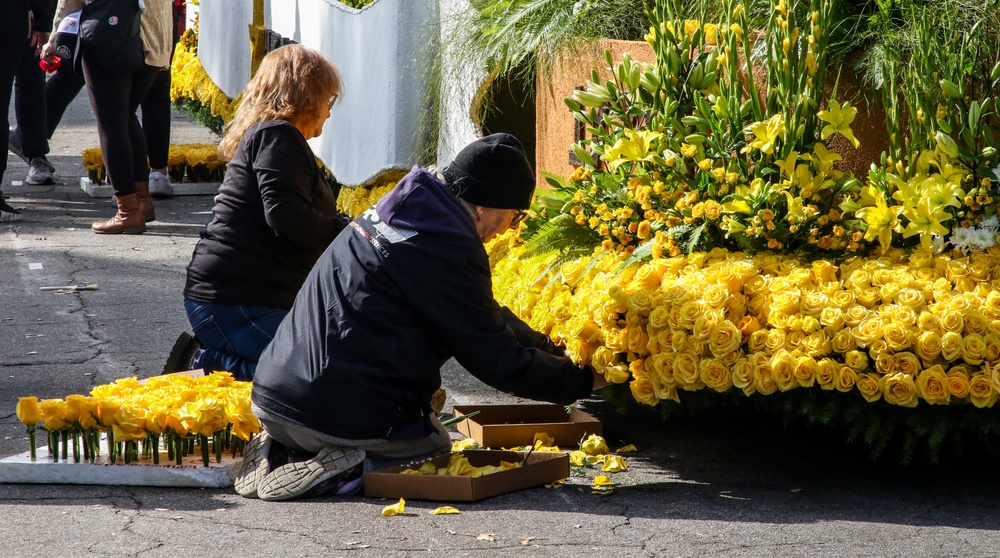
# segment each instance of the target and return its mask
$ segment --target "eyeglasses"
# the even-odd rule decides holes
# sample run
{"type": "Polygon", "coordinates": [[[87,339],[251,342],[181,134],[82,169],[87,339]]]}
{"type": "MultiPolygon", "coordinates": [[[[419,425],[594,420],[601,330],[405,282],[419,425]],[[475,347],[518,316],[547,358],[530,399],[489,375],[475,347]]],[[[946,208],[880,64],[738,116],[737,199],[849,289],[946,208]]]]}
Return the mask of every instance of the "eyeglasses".
{"type": "Polygon", "coordinates": [[[329,100],[328,108],[330,109],[334,106],[336,102],[339,97],[339,94],[334,94],[329,100]]]}
{"type": "Polygon", "coordinates": [[[527,218],[528,214],[526,210],[521,210],[512,217],[510,224],[511,229],[512,228],[516,227],[527,218]]]}

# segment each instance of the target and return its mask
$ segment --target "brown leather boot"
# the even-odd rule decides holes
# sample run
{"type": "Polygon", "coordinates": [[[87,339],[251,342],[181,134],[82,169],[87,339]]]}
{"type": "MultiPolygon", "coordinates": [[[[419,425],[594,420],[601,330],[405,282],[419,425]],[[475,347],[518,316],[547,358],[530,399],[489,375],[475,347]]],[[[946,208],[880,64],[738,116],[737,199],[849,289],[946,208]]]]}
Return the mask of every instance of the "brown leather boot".
{"type": "Polygon", "coordinates": [[[140,209],[144,217],[146,223],[152,222],[156,219],[154,207],[151,200],[149,186],[149,182],[135,182],[136,190],[138,197],[140,209]]]}
{"type": "Polygon", "coordinates": [[[106,221],[96,222],[92,225],[92,230],[98,234],[140,234],[146,231],[145,220],[139,208],[138,193],[117,197],[118,210],[115,216],[106,221]]]}

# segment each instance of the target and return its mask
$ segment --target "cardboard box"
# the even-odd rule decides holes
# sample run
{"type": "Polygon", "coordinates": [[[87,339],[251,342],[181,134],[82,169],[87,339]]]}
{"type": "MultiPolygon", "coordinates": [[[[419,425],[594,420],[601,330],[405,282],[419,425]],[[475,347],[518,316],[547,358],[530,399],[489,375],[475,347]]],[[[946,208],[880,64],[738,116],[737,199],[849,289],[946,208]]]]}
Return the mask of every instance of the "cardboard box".
{"type": "Polygon", "coordinates": [[[485,406],[454,406],[455,416],[466,415],[476,411],[481,411],[478,415],[459,422],[454,428],[488,448],[510,448],[533,445],[535,433],[543,432],[554,438],[557,446],[570,446],[574,449],[581,440],[592,434],[602,435],[602,424],[597,418],[577,409],[568,414],[564,407],[556,405],[490,405],[485,406]]]}
{"type": "MultiPolygon", "coordinates": [[[[471,502],[568,478],[570,474],[568,455],[564,453],[536,452],[529,454],[523,452],[476,450],[462,452],[473,466],[499,465],[501,461],[518,462],[529,456],[524,466],[475,478],[462,476],[441,476],[401,474],[406,468],[419,469],[420,463],[383,469],[364,474],[364,492],[366,497],[403,498],[409,499],[471,502]]],[[[451,455],[445,455],[429,460],[439,467],[446,467],[451,455]]]]}

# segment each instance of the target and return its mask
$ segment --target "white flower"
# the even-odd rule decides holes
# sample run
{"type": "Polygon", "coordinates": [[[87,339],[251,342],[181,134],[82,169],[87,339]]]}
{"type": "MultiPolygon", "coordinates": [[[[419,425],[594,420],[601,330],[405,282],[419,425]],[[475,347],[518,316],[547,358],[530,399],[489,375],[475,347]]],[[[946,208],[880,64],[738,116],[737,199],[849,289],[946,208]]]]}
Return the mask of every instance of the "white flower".
{"type": "Polygon", "coordinates": [[[984,218],[979,224],[977,228],[981,230],[986,230],[995,235],[1000,231],[1000,218],[997,217],[997,215],[991,215],[984,218]]]}
{"type": "Polygon", "coordinates": [[[952,232],[949,242],[955,250],[959,250],[967,254],[971,248],[970,244],[974,241],[975,234],[973,229],[969,228],[955,228],[952,232]]]}
{"type": "Polygon", "coordinates": [[[932,250],[936,253],[943,253],[945,246],[945,239],[941,236],[934,236],[932,239],[931,246],[932,250]]]}
{"type": "Polygon", "coordinates": [[[977,246],[978,250],[984,250],[994,245],[995,243],[996,232],[986,229],[981,229],[977,228],[972,235],[971,241],[977,246]]]}

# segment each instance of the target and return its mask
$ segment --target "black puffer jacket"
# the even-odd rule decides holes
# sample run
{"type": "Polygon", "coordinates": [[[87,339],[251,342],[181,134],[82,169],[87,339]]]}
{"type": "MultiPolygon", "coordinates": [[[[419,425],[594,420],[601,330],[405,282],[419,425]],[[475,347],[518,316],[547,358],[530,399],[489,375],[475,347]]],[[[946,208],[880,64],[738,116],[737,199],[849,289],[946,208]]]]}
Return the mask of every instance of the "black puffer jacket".
{"type": "Polygon", "coordinates": [[[567,358],[525,345],[542,346],[545,338],[500,308],[493,297],[489,261],[469,210],[442,183],[424,170],[415,167],[381,202],[357,219],[334,240],[311,271],[297,297],[291,311],[260,358],[254,381],[252,401],[269,414],[333,436],[354,439],[386,438],[428,414],[431,395],[441,386],[440,366],[452,356],[478,379],[500,390],[522,397],[565,404],[591,394],[593,376],[567,358]]]}

